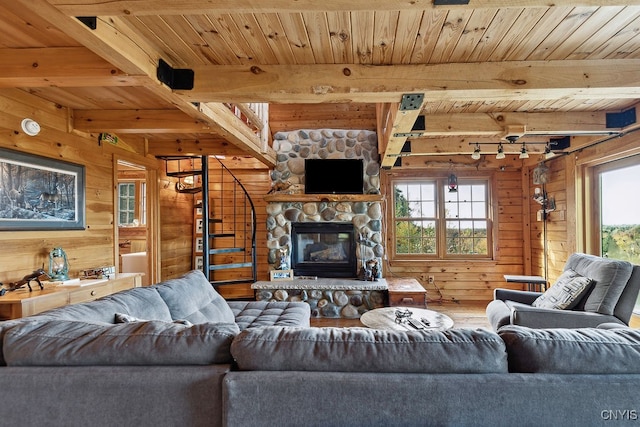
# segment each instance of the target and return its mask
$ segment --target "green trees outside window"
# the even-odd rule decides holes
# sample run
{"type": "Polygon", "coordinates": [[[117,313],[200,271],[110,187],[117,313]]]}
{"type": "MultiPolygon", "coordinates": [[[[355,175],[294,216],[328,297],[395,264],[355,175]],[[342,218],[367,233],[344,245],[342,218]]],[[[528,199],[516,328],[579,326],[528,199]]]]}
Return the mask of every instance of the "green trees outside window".
{"type": "Polygon", "coordinates": [[[448,184],[445,179],[434,179],[432,180],[410,181],[397,180],[393,183],[394,196],[395,255],[431,256],[440,258],[470,256],[490,257],[490,235],[489,188],[488,180],[478,179],[471,180],[459,179],[456,192],[450,192],[448,184]]]}

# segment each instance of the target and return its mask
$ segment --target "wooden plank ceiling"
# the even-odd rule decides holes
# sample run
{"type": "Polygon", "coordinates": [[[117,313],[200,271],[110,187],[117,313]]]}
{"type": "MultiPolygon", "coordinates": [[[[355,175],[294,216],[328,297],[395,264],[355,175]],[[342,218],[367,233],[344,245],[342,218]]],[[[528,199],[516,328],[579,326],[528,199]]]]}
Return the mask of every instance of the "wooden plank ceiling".
{"type": "MultiPolygon", "coordinates": [[[[332,1],[238,0],[233,2],[218,0],[137,0],[105,2],[100,0],[15,0],[0,3],[0,91],[23,90],[73,110],[73,128],[89,132],[113,132],[126,139],[128,133],[148,138],[150,150],[169,141],[202,142],[213,154],[237,150],[272,165],[276,157],[270,148],[260,147],[258,138],[240,125],[224,103],[271,102],[270,132],[313,127],[377,129],[383,166],[392,166],[406,140],[411,139],[411,155],[471,153],[475,142],[496,143],[508,135],[523,137],[517,142],[546,141],[552,135],[581,135],[574,143],[583,144],[608,134],[635,129],[635,123],[607,127],[606,115],[636,108],[640,94],[640,0],[607,2],[559,0],[551,3],[543,0],[471,0],[463,6],[434,6],[433,1],[373,0],[332,1]],[[155,76],[160,58],[175,68],[194,71],[193,89],[171,89],[155,76]],[[404,94],[421,94],[416,109],[406,109],[401,102],[404,94]],[[90,29],[75,16],[97,17],[97,29],[90,29]],[[425,115],[425,128],[410,134],[418,115],[425,115]]],[[[544,145],[532,145],[529,151],[542,151],[544,145]]]]}

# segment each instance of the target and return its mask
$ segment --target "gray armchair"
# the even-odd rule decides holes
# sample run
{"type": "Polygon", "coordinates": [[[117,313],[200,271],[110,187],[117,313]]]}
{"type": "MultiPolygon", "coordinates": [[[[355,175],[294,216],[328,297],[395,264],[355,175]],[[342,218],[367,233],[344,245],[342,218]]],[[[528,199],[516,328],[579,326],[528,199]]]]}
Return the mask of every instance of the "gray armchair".
{"type": "Polygon", "coordinates": [[[561,309],[534,307],[532,303],[543,293],[498,288],[494,290],[494,299],[486,308],[487,317],[494,330],[508,324],[525,326],[533,328],[570,328],[595,327],[604,323],[613,323],[628,326],[640,288],[640,266],[623,261],[609,259],[586,254],[575,253],[569,256],[563,271],[570,269],[593,280],[591,286],[582,293],[576,305],[571,309],[561,309]]]}

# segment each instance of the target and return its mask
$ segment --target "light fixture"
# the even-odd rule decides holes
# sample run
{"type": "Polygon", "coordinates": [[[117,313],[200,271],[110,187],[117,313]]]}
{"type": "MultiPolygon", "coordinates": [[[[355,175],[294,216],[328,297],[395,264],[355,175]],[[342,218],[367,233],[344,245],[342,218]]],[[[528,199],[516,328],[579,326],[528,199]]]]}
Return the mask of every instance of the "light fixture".
{"type": "Polygon", "coordinates": [[[50,252],[49,257],[49,275],[53,281],[61,281],[69,279],[68,273],[69,269],[69,265],[66,253],[61,247],[56,247],[50,252]]]}
{"type": "Polygon", "coordinates": [[[552,152],[550,148],[550,144],[547,144],[545,148],[544,154],[544,158],[548,160],[549,159],[555,156],[555,153],[552,152]]]}
{"type": "Polygon", "coordinates": [[[475,160],[479,160],[481,157],[481,152],[480,147],[478,143],[477,142],[474,150],[471,156],[471,158],[475,160]]]}
{"type": "Polygon", "coordinates": [[[450,193],[454,193],[458,191],[458,187],[457,178],[455,174],[451,173],[448,178],[448,185],[449,191],[450,193]]]}
{"type": "Polygon", "coordinates": [[[36,121],[29,118],[26,118],[22,120],[21,125],[22,130],[28,135],[31,136],[35,136],[39,133],[41,129],[39,124],[36,121]]]}
{"type": "Polygon", "coordinates": [[[520,159],[525,159],[529,158],[529,155],[526,148],[525,144],[523,142],[521,152],[519,156],[520,159]]]}
{"type": "Polygon", "coordinates": [[[497,152],[496,159],[500,160],[505,158],[506,157],[503,149],[502,143],[501,142],[498,146],[498,150],[497,152]]]}

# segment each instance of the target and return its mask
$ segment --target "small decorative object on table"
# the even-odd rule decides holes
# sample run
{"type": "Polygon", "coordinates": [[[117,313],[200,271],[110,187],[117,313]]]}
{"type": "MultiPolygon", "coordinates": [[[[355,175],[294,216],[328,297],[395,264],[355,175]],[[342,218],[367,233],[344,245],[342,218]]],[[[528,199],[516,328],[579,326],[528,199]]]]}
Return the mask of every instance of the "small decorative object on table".
{"type": "MultiPolygon", "coordinates": [[[[45,289],[41,281],[49,279],[49,275],[42,269],[36,269],[32,273],[25,276],[19,281],[14,283],[10,283],[8,289],[3,288],[0,292],[0,296],[4,294],[7,290],[12,291],[19,289],[25,285],[27,286],[30,292],[33,290],[31,286],[31,281],[35,281],[39,285],[40,289],[45,289]]],[[[2,285],[0,282],[0,286],[2,285]]]]}
{"type": "Polygon", "coordinates": [[[289,247],[284,247],[277,250],[278,256],[278,262],[276,266],[277,271],[278,270],[289,270],[288,248],[289,247]]]}
{"type": "Polygon", "coordinates": [[[290,270],[271,270],[270,273],[270,280],[273,281],[289,281],[294,279],[294,274],[293,270],[289,269],[290,270]]]}
{"type": "Polygon", "coordinates": [[[64,250],[60,247],[56,247],[50,252],[49,261],[49,275],[52,280],[56,281],[60,280],[64,281],[69,279],[68,273],[69,269],[69,265],[67,256],[64,250]]]}
{"type": "Polygon", "coordinates": [[[399,308],[395,310],[395,322],[398,323],[403,323],[407,321],[412,315],[414,313],[410,310],[405,308],[399,308]]]}

